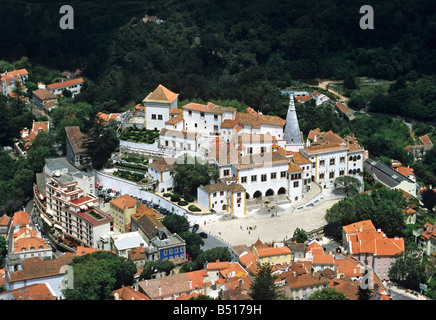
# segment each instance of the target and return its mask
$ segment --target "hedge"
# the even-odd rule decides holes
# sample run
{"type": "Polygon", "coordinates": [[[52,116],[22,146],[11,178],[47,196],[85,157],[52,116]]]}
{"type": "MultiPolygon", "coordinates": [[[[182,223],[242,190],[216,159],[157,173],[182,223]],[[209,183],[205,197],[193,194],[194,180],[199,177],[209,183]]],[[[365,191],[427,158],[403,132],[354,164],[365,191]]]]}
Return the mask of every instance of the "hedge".
{"type": "Polygon", "coordinates": [[[190,205],[188,208],[188,210],[195,212],[198,212],[202,210],[200,209],[194,205],[190,205]]]}

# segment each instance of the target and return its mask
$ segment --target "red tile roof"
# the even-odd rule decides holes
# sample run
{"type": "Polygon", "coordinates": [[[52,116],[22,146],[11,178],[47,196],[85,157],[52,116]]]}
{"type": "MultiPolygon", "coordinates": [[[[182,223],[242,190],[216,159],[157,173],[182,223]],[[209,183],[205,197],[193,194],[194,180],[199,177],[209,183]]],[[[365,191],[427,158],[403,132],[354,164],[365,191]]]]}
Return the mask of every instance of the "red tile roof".
{"type": "Polygon", "coordinates": [[[137,291],[131,287],[130,286],[126,286],[119,289],[115,290],[111,292],[110,297],[117,300],[150,300],[150,298],[146,295],[142,293],[137,291]]]}
{"type": "Polygon", "coordinates": [[[272,256],[285,255],[291,254],[291,250],[286,246],[282,246],[284,247],[277,247],[263,248],[259,248],[257,249],[257,253],[260,259],[261,258],[268,257],[272,256]]]}
{"type": "Polygon", "coordinates": [[[376,230],[371,220],[364,220],[362,221],[356,222],[343,227],[343,229],[345,232],[346,233],[355,233],[359,231],[374,231],[376,230]]]}
{"type": "Polygon", "coordinates": [[[52,94],[49,90],[45,89],[39,89],[32,92],[35,96],[36,96],[41,100],[52,100],[57,99],[56,95],[52,94]]]}
{"type": "Polygon", "coordinates": [[[55,300],[57,298],[47,285],[46,283],[37,283],[39,284],[34,284],[17,289],[2,293],[5,294],[9,293],[12,294],[15,300],[55,300]]]}
{"type": "Polygon", "coordinates": [[[8,215],[4,214],[0,217],[0,226],[8,226],[10,223],[11,219],[8,215]]]}
{"type": "Polygon", "coordinates": [[[149,102],[166,103],[170,103],[174,101],[178,96],[179,95],[169,90],[160,84],[159,85],[159,86],[144,99],[144,102],[149,102]]]}
{"type": "Polygon", "coordinates": [[[28,213],[23,211],[18,211],[14,213],[12,225],[13,227],[18,226],[24,226],[30,223],[30,217],[28,213]]]}
{"type": "Polygon", "coordinates": [[[70,86],[79,84],[84,82],[83,78],[78,78],[76,79],[68,80],[51,84],[47,85],[46,87],[51,90],[62,88],[70,86]]]}
{"type": "Polygon", "coordinates": [[[312,264],[320,264],[324,265],[326,264],[330,265],[334,265],[334,259],[333,255],[329,254],[318,254],[314,255],[312,260],[312,264]]]}
{"type": "Polygon", "coordinates": [[[424,145],[433,145],[433,143],[428,136],[429,135],[426,135],[419,137],[420,142],[424,145]]]}
{"type": "Polygon", "coordinates": [[[86,135],[82,133],[79,127],[77,126],[69,126],[65,128],[67,136],[71,143],[75,153],[79,153],[84,152],[87,150],[83,145],[84,142],[86,142],[86,135]]]}
{"type": "Polygon", "coordinates": [[[131,208],[135,207],[137,200],[136,200],[128,195],[126,194],[110,201],[110,205],[111,204],[115,206],[124,211],[127,208],[131,208]]]}

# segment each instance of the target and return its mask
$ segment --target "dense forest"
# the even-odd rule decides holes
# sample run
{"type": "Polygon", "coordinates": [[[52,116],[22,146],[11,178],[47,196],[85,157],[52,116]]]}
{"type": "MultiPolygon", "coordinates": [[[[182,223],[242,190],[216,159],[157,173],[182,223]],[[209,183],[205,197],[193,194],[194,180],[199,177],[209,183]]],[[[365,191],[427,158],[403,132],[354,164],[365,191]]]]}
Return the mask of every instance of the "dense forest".
{"type": "Polygon", "coordinates": [[[105,104],[106,109],[117,109],[137,103],[160,83],[181,95],[182,99],[235,99],[264,112],[280,114],[286,102],[280,95],[278,89],[297,81],[319,78],[344,79],[348,74],[393,80],[412,72],[418,76],[429,75],[436,69],[436,3],[431,0],[385,1],[379,0],[373,1],[375,30],[362,30],[359,26],[361,1],[321,0],[294,1],[202,0],[180,1],[163,0],[95,1],[73,0],[68,3],[74,8],[74,30],[62,30],[58,24],[62,16],[59,12],[60,4],[55,0],[12,1],[2,2],[0,12],[3,28],[0,38],[0,51],[2,59],[13,61],[27,55],[34,65],[39,64],[55,69],[82,68],[89,79],[87,94],[79,97],[91,104],[105,104]],[[138,23],[145,14],[155,15],[164,20],[164,24],[138,23]]]}

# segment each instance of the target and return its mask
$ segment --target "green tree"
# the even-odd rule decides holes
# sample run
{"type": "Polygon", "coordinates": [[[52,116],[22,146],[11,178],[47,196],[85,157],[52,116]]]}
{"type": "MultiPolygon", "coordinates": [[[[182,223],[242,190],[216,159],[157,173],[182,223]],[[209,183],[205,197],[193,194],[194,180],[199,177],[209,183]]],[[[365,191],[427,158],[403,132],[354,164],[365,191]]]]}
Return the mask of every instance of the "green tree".
{"type": "Polygon", "coordinates": [[[205,185],[209,184],[211,180],[218,178],[218,172],[209,162],[203,163],[198,158],[194,158],[186,154],[176,159],[175,168],[174,166],[173,175],[175,180],[176,188],[179,192],[185,193],[185,191],[189,193],[192,192],[196,192],[197,188],[201,185],[205,185]]]}
{"type": "Polygon", "coordinates": [[[93,123],[87,135],[87,139],[82,145],[87,149],[86,153],[90,158],[92,162],[93,167],[97,170],[101,170],[111,156],[111,155],[116,149],[119,145],[119,139],[116,132],[114,128],[106,125],[102,125],[97,120],[93,123]]]}
{"type": "Polygon", "coordinates": [[[253,280],[250,289],[250,294],[249,292],[250,297],[254,300],[273,300],[277,299],[279,295],[277,288],[274,283],[275,278],[277,277],[272,274],[272,266],[266,264],[259,267],[258,271],[253,280]]]}
{"type": "Polygon", "coordinates": [[[204,242],[200,235],[197,233],[187,231],[180,234],[179,235],[185,240],[186,244],[186,250],[190,257],[195,261],[196,259],[202,252],[201,246],[203,246],[204,242]]]}
{"type": "Polygon", "coordinates": [[[340,292],[333,288],[324,288],[314,292],[308,299],[309,300],[347,300],[347,299],[344,293],[340,292]]]}
{"type": "Polygon", "coordinates": [[[197,257],[196,262],[196,263],[199,268],[203,268],[203,267],[206,262],[215,262],[216,260],[223,261],[231,261],[232,259],[231,255],[228,248],[226,247],[214,247],[214,248],[204,251],[197,257]]]}
{"type": "Polygon", "coordinates": [[[394,264],[390,267],[389,272],[389,279],[408,288],[419,290],[419,283],[427,283],[428,276],[427,278],[425,263],[424,265],[423,260],[422,252],[418,250],[414,249],[410,249],[406,248],[404,252],[397,256],[394,264]]]}
{"type": "Polygon", "coordinates": [[[143,270],[139,276],[139,280],[152,279],[152,278],[155,274],[159,272],[163,272],[167,275],[175,268],[175,264],[172,262],[168,260],[158,260],[154,261],[149,261],[145,263],[143,270]]]}
{"type": "Polygon", "coordinates": [[[180,234],[184,233],[189,231],[189,223],[186,217],[177,214],[174,214],[167,216],[163,219],[162,218],[162,223],[170,232],[180,234]]]}
{"type": "Polygon", "coordinates": [[[98,251],[93,253],[75,257],[70,265],[73,267],[74,285],[73,289],[64,289],[63,293],[67,300],[102,300],[107,299],[111,291],[125,285],[133,285],[133,277],[136,272],[136,267],[132,261],[118,256],[111,252],[105,251],[98,251]]]}
{"type": "Polygon", "coordinates": [[[427,189],[421,192],[422,200],[423,203],[426,208],[432,212],[434,212],[434,207],[436,204],[436,192],[432,189],[427,188],[427,189]]]}
{"type": "Polygon", "coordinates": [[[296,228],[294,231],[293,235],[291,239],[291,241],[295,241],[298,243],[303,243],[308,240],[308,235],[306,231],[304,229],[300,228],[296,228]]]}
{"type": "Polygon", "coordinates": [[[403,211],[406,207],[406,203],[401,191],[382,188],[372,191],[370,195],[366,194],[357,194],[351,198],[345,198],[336,203],[326,211],[325,219],[327,222],[325,229],[326,233],[337,239],[341,239],[342,235],[342,227],[357,221],[370,219],[376,228],[382,229],[389,237],[396,236],[401,236],[404,223],[403,211]]]}
{"type": "Polygon", "coordinates": [[[353,75],[352,74],[348,74],[346,78],[344,80],[343,84],[344,88],[351,90],[357,89],[358,87],[355,79],[353,75]]]}
{"type": "Polygon", "coordinates": [[[356,194],[360,191],[362,183],[357,178],[350,176],[340,176],[342,177],[337,177],[334,182],[334,188],[338,190],[345,193],[348,197],[356,194]]]}

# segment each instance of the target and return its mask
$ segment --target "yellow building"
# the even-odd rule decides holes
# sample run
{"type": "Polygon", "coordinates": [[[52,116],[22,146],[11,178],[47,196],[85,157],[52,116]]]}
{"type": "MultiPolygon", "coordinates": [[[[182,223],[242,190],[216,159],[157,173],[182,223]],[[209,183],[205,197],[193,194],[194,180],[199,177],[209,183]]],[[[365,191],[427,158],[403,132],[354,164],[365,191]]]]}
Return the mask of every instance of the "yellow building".
{"type": "Polygon", "coordinates": [[[268,247],[256,248],[254,245],[253,252],[257,261],[261,265],[268,264],[272,265],[277,264],[283,264],[285,263],[290,264],[292,261],[292,253],[290,249],[286,246],[280,247],[268,247]]]}
{"type": "Polygon", "coordinates": [[[138,209],[137,201],[128,195],[125,195],[118,198],[114,199],[110,201],[110,208],[109,215],[113,218],[114,224],[114,229],[120,232],[128,232],[126,225],[130,223],[131,215],[136,213],[137,207],[138,209]]]}

